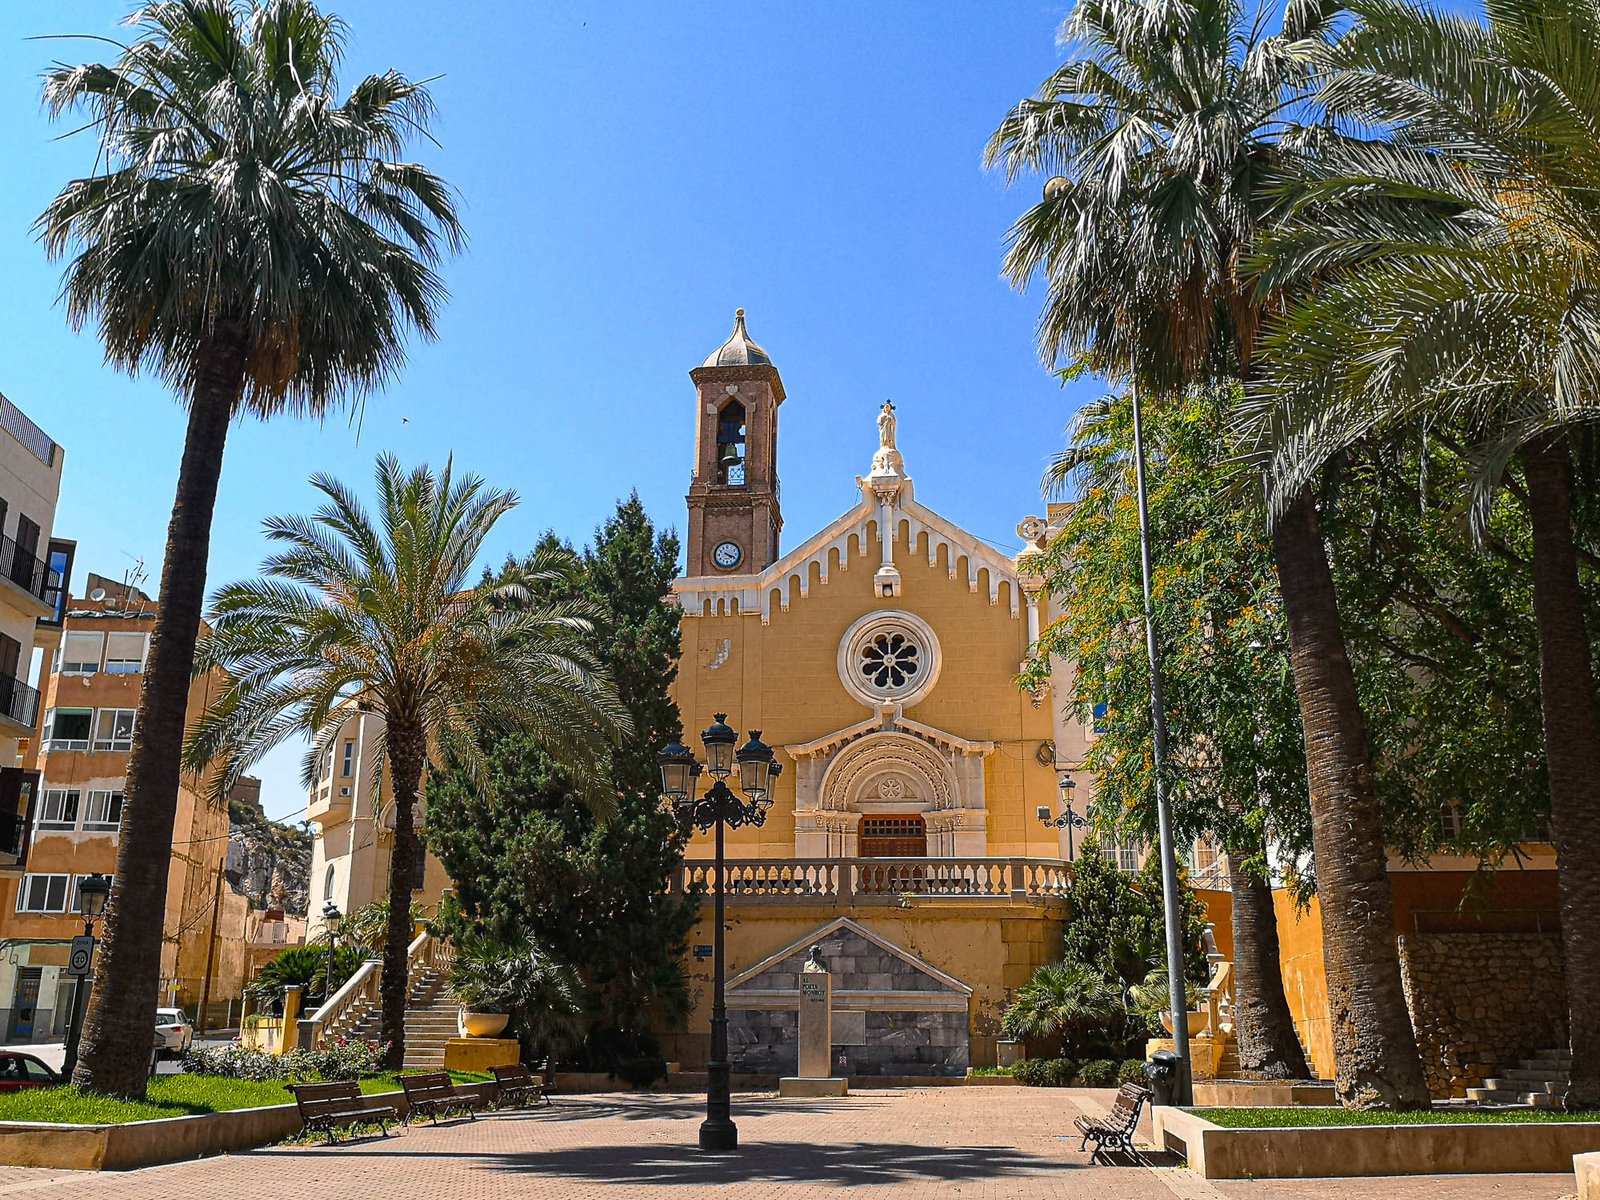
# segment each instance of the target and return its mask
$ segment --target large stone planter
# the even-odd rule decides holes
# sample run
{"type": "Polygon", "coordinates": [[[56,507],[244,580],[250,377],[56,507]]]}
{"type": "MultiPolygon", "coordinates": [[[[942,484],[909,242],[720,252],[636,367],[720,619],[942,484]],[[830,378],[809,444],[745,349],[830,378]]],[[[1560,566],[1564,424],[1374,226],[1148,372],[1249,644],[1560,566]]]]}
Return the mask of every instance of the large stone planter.
{"type": "Polygon", "coordinates": [[[509,1020],[508,1014],[499,1013],[479,1013],[461,1009],[459,1015],[459,1028],[462,1038],[494,1038],[504,1030],[509,1020]]]}
{"type": "MultiPolygon", "coordinates": [[[[1190,1038],[1196,1038],[1207,1028],[1209,1013],[1202,1011],[1190,1011],[1185,1014],[1187,1019],[1187,1030],[1190,1038]]],[[[1163,1026],[1170,1035],[1174,1030],[1172,1015],[1170,1010],[1165,1010],[1160,1013],[1163,1026]]]]}

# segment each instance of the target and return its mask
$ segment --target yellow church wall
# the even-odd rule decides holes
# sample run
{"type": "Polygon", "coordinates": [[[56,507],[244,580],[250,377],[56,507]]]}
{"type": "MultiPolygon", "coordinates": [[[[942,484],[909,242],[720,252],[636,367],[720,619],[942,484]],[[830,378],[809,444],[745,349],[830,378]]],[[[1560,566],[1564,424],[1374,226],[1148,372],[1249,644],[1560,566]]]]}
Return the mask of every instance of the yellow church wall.
{"type": "Polygon", "coordinates": [[[1285,993],[1295,1025],[1315,1076],[1322,1079],[1334,1079],[1335,1070],[1324,960],[1320,900],[1314,896],[1306,909],[1300,909],[1292,892],[1275,888],[1273,895],[1280,944],[1279,955],[1285,993]]]}
{"type": "MultiPolygon", "coordinates": [[[[848,916],[918,958],[973,987],[969,1013],[971,1062],[974,1067],[996,1066],[995,1042],[1000,1035],[999,1019],[1009,992],[1027,980],[1038,966],[1060,958],[1065,905],[951,903],[918,898],[906,906],[866,905],[729,903],[726,932],[727,975],[730,979],[841,916],[848,916]]],[[[684,1027],[662,1034],[664,1056],[694,1070],[703,1066],[709,1050],[708,1026],[712,1001],[712,959],[691,957],[687,962],[694,1008],[684,1027]]],[[[713,937],[708,903],[691,936],[691,945],[709,946],[713,937]]]]}
{"type": "MultiPolygon", "coordinates": [[[[827,584],[814,564],[806,597],[794,586],[787,613],[774,603],[768,626],[756,615],[692,615],[683,620],[683,659],[674,689],[689,743],[698,751],[697,735],[717,711],[726,711],[741,734],[755,727],[779,751],[784,767],[765,828],[730,831],[727,850],[732,857],[791,857],[794,852],[794,768],[781,746],[806,743],[869,718],[873,712],[847,692],[838,677],[837,657],[840,641],[853,623],[870,612],[906,610],[929,623],[941,643],[943,661],[938,682],[927,697],[904,711],[908,718],[969,740],[995,742],[995,750],[983,760],[989,856],[1058,856],[1058,836],[1037,822],[1035,808],[1056,804],[1057,782],[1054,769],[1036,761],[1038,747],[1053,736],[1048,694],[1037,708],[1013,683],[1028,645],[1025,603],[1011,616],[1011,582],[1002,582],[998,603],[990,604],[987,571],[981,572],[976,594],[968,588],[966,557],[959,557],[952,581],[944,547],[929,565],[926,532],[908,549],[904,522],[894,559],[902,577],[902,596],[890,598],[875,596],[872,580],[878,557],[875,522],[869,522],[868,554],[852,550],[847,568],[832,556],[827,584]]],[[[696,858],[711,854],[710,835],[696,835],[687,853],[696,858]]]]}

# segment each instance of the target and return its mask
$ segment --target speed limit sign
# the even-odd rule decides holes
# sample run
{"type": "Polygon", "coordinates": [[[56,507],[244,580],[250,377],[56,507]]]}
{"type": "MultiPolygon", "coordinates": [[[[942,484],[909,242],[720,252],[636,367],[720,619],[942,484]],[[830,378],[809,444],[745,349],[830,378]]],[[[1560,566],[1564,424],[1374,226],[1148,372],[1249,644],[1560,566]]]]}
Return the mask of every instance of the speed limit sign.
{"type": "Polygon", "coordinates": [[[71,940],[68,963],[66,972],[69,977],[88,977],[91,973],[95,940],[92,936],[76,936],[71,940]]]}

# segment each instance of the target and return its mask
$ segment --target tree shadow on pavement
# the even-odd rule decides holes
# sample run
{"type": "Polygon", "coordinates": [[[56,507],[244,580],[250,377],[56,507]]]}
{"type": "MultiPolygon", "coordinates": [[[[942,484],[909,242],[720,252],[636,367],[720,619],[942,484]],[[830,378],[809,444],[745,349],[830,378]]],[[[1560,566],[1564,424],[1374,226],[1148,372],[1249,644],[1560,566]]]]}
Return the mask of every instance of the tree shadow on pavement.
{"type": "Polygon", "coordinates": [[[751,1141],[732,1154],[710,1156],[687,1144],[604,1145],[525,1153],[411,1151],[399,1148],[363,1152],[363,1156],[475,1159],[484,1169],[555,1180],[668,1186],[729,1184],[738,1182],[813,1183],[835,1186],[878,1186],[930,1181],[953,1182],[1039,1175],[1081,1168],[1082,1162],[1033,1156],[1005,1146],[938,1147],[916,1144],[857,1143],[824,1145],[751,1141]]]}
{"type": "MultiPolygon", "coordinates": [[[[574,1097],[555,1097],[552,1105],[507,1111],[499,1115],[506,1117],[527,1116],[560,1121],[605,1119],[644,1120],[699,1120],[706,1116],[706,1102],[703,1096],[686,1095],[663,1098],[645,1097],[593,1101],[574,1097]]],[[[765,1097],[734,1097],[733,1118],[799,1114],[820,1114],[881,1106],[884,1101],[853,1096],[836,1100],[822,1099],[795,1100],[765,1097]]]]}

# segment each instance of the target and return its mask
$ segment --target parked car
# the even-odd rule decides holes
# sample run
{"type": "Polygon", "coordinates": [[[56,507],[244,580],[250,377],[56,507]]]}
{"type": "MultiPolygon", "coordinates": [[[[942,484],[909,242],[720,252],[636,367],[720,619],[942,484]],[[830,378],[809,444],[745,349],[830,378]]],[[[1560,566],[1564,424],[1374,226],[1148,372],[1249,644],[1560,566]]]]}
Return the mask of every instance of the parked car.
{"type": "Polygon", "coordinates": [[[13,1092],[29,1088],[54,1086],[63,1082],[59,1075],[36,1056],[27,1053],[8,1051],[0,1053],[0,1092],[13,1092]]]}
{"type": "Polygon", "coordinates": [[[191,1048],[193,1039],[193,1030],[182,1010],[175,1008],[159,1008],[156,1013],[156,1032],[162,1039],[163,1048],[167,1055],[175,1057],[186,1052],[191,1048]]]}

